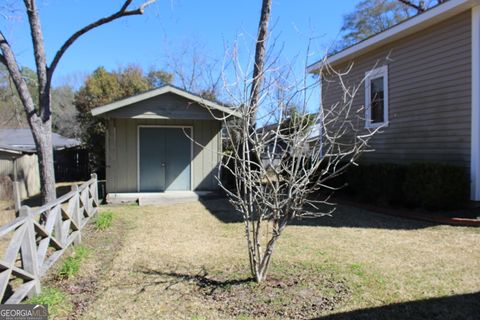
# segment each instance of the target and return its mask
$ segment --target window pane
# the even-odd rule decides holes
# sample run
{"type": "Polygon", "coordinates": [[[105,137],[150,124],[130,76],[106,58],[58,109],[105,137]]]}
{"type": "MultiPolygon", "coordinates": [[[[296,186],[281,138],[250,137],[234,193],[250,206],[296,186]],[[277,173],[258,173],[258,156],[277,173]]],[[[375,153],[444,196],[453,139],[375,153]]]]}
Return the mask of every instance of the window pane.
{"type": "Polygon", "coordinates": [[[384,94],[383,81],[383,77],[382,77],[371,80],[371,102],[370,106],[371,116],[371,123],[380,123],[384,122],[384,94]]]}

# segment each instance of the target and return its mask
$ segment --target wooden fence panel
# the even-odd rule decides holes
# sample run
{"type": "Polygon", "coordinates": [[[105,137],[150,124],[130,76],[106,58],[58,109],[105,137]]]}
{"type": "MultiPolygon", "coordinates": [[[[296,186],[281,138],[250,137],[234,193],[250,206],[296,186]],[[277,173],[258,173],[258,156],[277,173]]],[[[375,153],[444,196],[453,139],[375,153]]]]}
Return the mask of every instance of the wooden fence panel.
{"type": "Polygon", "coordinates": [[[41,292],[40,279],[72,243],[79,244],[81,240],[81,233],[83,228],[96,213],[99,204],[98,197],[97,175],[93,174],[90,180],[80,186],[73,186],[71,192],[39,208],[33,209],[26,206],[21,208],[19,217],[8,224],[0,227],[0,240],[7,244],[0,260],[0,295],[2,303],[19,303],[27,297],[41,292]],[[12,235],[10,239],[6,239],[8,235],[12,235]]]}

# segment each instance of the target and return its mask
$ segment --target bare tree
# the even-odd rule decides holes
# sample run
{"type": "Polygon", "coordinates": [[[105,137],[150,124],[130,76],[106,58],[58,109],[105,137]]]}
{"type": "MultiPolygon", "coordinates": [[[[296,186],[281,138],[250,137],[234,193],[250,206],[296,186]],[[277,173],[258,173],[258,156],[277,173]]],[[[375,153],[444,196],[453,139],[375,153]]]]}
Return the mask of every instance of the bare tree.
{"type": "Polygon", "coordinates": [[[271,0],[263,0],[257,37],[252,76],[244,70],[233,55],[235,80],[224,88],[232,103],[241,114],[241,121],[229,121],[225,118],[226,138],[234,148],[225,154],[219,170],[224,174],[234,175],[234,188],[219,183],[227,194],[231,203],[243,216],[251,272],[258,283],[265,280],[276,243],[289,222],[296,218],[317,217],[331,213],[334,208],[329,199],[333,188],[326,183],[346,170],[348,166],[353,163],[368,146],[368,141],[374,132],[365,130],[358,124],[363,122],[353,104],[355,96],[361,85],[347,86],[343,80],[344,75],[328,67],[328,72],[338,78],[342,90],[341,101],[327,110],[319,109],[311,115],[308,111],[310,96],[309,92],[319,84],[309,84],[305,76],[299,81],[290,81],[291,69],[280,68],[271,64],[266,65],[267,57],[268,24],[271,8],[271,0]],[[258,110],[270,105],[268,118],[278,119],[277,124],[257,130],[258,110]],[[324,192],[319,199],[312,199],[320,191],[324,192]]]}
{"type": "Polygon", "coordinates": [[[172,75],[175,80],[175,84],[185,90],[198,94],[206,99],[217,100],[219,93],[218,91],[221,86],[222,74],[221,62],[211,57],[207,52],[202,44],[193,39],[187,39],[185,43],[178,47],[166,45],[167,50],[166,57],[166,68],[172,75]],[[169,51],[167,47],[174,47],[174,51],[169,51]]]}
{"type": "Polygon", "coordinates": [[[56,53],[50,64],[47,63],[42,28],[36,0],[23,0],[30,28],[38,81],[38,102],[31,93],[18,65],[13,49],[0,29],[0,62],[6,66],[21,100],[28,122],[32,132],[38,153],[41,185],[42,197],[44,202],[52,201],[56,198],[52,143],[51,95],[51,85],[54,72],[61,59],[70,46],[80,37],[93,29],[123,17],[143,14],[146,7],[152,4],[157,0],[148,0],[135,9],[129,9],[133,0],[126,0],[118,11],[109,16],[100,19],[82,28],[69,37],[56,53]]]}
{"type": "Polygon", "coordinates": [[[344,79],[348,72],[342,74],[326,66],[323,71],[340,86],[339,102],[324,109],[318,107],[314,110],[311,109],[311,92],[318,90],[319,81],[308,83],[305,76],[299,80],[286,81],[285,75],[280,68],[269,68],[264,70],[265,84],[259,92],[259,99],[256,106],[250,105],[249,89],[250,79],[242,79],[243,74],[237,77],[237,81],[223,89],[230,94],[230,99],[241,114],[241,121],[229,122],[226,137],[236,148],[223,155],[224,159],[219,170],[224,174],[234,175],[234,187],[220,183],[232,204],[243,216],[251,272],[258,283],[265,280],[276,243],[289,223],[294,219],[313,218],[331,214],[336,207],[329,201],[336,188],[330,185],[332,179],[342,174],[350,165],[355,164],[359,156],[369,148],[368,143],[377,129],[364,129],[364,118],[360,116],[363,107],[353,103],[358,91],[362,88],[363,81],[354,85],[347,85],[344,79]],[[251,131],[252,125],[256,123],[257,107],[266,105],[272,105],[270,117],[278,119],[277,123],[251,131]],[[234,84],[241,86],[234,88],[234,84]]]}

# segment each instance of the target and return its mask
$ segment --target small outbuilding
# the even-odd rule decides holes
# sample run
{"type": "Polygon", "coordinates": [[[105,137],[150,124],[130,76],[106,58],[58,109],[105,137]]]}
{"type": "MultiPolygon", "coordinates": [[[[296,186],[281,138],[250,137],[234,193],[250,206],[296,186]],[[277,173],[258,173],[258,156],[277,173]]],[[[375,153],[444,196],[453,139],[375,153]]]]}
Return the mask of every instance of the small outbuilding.
{"type": "Polygon", "coordinates": [[[221,134],[222,117],[239,116],[233,109],[172,86],[169,85],[93,109],[92,115],[105,118],[107,123],[106,146],[106,188],[110,199],[122,194],[155,193],[169,191],[210,191],[218,189],[217,172],[222,150],[221,134]]]}
{"type": "MultiPolygon", "coordinates": [[[[8,200],[13,197],[13,182],[17,182],[16,189],[17,197],[16,201],[24,200],[39,193],[41,188],[40,183],[37,152],[33,136],[29,128],[2,128],[0,131],[0,200],[8,200]]],[[[68,138],[56,133],[52,133],[52,143],[54,151],[54,157],[55,175],[57,181],[74,181],[82,178],[78,170],[81,166],[86,167],[87,159],[80,163],[79,155],[83,153],[79,150],[80,142],[79,140],[68,138]]]]}

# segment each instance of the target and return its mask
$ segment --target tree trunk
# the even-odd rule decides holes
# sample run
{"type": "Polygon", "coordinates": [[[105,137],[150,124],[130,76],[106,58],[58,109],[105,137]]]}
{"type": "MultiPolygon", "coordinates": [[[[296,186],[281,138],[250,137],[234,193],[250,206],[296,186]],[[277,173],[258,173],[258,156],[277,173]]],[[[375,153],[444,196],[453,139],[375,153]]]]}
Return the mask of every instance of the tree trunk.
{"type": "Polygon", "coordinates": [[[256,114],[258,110],[258,106],[261,89],[263,83],[264,75],[265,56],[266,50],[266,44],[268,36],[268,27],[271,9],[271,0],[263,0],[262,2],[261,15],[259,23],[258,30],[255,53],[254,68],[252,78],[252,83],[250,99],[250,108],[253,108],[252,121],[252,128],[255,129],[256,121],[256,114]]]}
{"type": "Polygon", "coordinates": [[[56,199],[56,194],[54,170],[52,135],[51,121],[50,119],[45,122],[38,121],[30,123],[34,140],[36,145],[39,164],[39,169],[41,189],[42,199],[43,204],[45,204],[56,199]]]}

